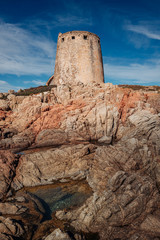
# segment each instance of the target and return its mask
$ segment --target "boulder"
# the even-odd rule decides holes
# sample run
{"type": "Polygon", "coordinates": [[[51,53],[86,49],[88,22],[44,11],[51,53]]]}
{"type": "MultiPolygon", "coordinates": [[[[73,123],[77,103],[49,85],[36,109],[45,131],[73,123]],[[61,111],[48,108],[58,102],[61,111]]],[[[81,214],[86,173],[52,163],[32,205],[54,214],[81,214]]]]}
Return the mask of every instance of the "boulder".
{"type": "Polygon", "coordinates": [[[44,240],[71,240],[71,239],[67,233],[63,232],[59,229],[55,229],[51,234],[47,236],[44,240]]]}
{"type": "Polygon", "coordinates": [[[7,111],[10,109],[9,106],[9,104],[7,100],[0,99],[0,110],[7,111]]]}
{"type": "Polygon", "coordinates": [[[29,154],[23,155],[20,160],[17,168],[16,175],[12,184],[12,187],[17,190],[23,186],[34,186],[48,184],[52,183],[57,180],[64,181],[70,178],[74,180],[80,179],[79,180],[86,178],[89,166],[88,162],[93,158],[91,153],[95,150],[93,145],[86,145],[80,144],[75,146],[68,146],[57,149],[54,148],[49,150],[37,152],[29,154]]]}

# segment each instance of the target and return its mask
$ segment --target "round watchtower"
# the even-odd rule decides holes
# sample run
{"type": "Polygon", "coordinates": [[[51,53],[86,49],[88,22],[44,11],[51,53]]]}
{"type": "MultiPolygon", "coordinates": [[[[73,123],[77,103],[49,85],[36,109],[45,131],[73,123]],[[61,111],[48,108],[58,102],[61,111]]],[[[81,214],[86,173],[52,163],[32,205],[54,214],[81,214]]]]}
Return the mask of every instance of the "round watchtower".
{"type": "Polygon", "coordinates": [[[57,47],[56,60],[55,64],[54,79],[54,84],[63,84],[77,82],[89,83],[93,82],[102,83],[104,82],[104,77],[102,57],[100,42],[100,38],[96,34],[85,31],[71,31],[63,34],[59,32],[57,47]]]}

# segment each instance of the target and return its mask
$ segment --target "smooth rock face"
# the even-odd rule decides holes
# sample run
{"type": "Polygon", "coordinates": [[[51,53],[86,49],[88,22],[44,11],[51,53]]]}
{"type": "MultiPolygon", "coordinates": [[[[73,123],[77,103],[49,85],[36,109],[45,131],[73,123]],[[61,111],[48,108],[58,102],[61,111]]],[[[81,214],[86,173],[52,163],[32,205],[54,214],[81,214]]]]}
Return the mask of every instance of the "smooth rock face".
{"type": "Polygon", "coordinates": [[[160,99],[158,93],[137,91],[129,89],[124,89],[108,84],[104,85],[92,84],[85,85],[80,82],[75,85],[61,85],[47,93],[20,98],[12,94],[5,96],[6,100],[1,99],[3,104],[10,107],[0,108],[0,216],[0,239],[23,239],[27,240],[54,239],[73,239],[80,240],[84,239],[105,240],[125,239],[156,240],[160,235],[159,229],[160,225],[159,210],[160,204],[160,116],[159,107],[160,99]],[[66,182],[73,180],[82,181],[86,180],[94,193],[80,206],[57,211],[51,220],[44,221],[46,212],[39,200],[33,196],[19,190],[24,187],[41,186],[54,183],[55,181],[66,182]],[[10,153],[22,151],[22,155],[10,153]]]}
{"type": "Polygon", "coordinates": [[[86,178],[89,169],[89,165],[88,154],[94,151],[94,146],[90,144],[91,145],[81,145],[74,146],[68,146],[58,149],[49,150],[36,153],[28,154],[21,157],[19,164],[17,168],[16,176],[14,179],[12,186],[13,188],[18,189],[22,187],[33,186],[51,183],[58,180],[64,180],[68,178],[75,180],[79,179],[80,180],[86,178]]]}
{"type": "Polygon", "coordinates": [[[47,129],[43,130],[38,134],[35,142],[36,142],[37,147],[50,146],[55,145],[59,145],[66,144],[66,143],[68,139],[67,140],[67,135],[64,131],[55,129],[47,129]]]}

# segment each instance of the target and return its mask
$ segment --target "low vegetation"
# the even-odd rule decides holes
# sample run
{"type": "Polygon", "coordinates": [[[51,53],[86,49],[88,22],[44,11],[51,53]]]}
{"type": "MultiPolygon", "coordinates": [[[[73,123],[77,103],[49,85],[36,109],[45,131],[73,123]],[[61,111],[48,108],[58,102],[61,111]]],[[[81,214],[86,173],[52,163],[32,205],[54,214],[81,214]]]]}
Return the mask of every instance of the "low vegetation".
{"type": "Polygon", "coordinates": [[[135,85],[117,85],[120,87],[125,88],[129,88],[133,90],[137,90],[150,91],[156,91],[160,92],[160,86],[149,86],[135,85]]]}
{"type": "Polygon", "coordinates": [[[34,94],[36,94],[44,92],[49,91],[53,88],[57,86],[55,85],[51,85],[49,86],[42,86],[26,89],[24,89],[20,91],[15,93],[16,96],[28,96],[34,94]]]}

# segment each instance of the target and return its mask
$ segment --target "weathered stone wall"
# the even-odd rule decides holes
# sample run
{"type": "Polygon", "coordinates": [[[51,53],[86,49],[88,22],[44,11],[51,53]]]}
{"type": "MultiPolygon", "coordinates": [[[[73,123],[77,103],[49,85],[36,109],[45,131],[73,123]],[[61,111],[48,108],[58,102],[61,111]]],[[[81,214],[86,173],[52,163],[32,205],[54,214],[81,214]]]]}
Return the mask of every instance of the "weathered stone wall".
{"type": "Polygon", "coordinates": [[[85,31],[72,31],[62,34],[61,32],[58,37],[57,50],[55,67],[54,78],[54,84],[70,83],[71,84],[75,82],[81,82],[85,83],[93,82],[102,83],[104,82],[104,78],[102,58],[100,40],[98,36],[92,33],[85,31]]]}

